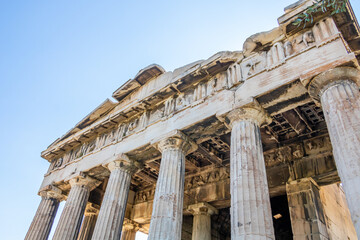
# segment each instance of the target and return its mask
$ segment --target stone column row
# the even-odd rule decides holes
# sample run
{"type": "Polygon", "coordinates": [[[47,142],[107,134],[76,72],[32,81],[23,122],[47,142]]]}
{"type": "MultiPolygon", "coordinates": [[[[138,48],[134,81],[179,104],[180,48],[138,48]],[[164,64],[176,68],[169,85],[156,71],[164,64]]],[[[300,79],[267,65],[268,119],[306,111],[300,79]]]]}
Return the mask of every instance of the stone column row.
{"type": "MultiPolygon", "coordinates": [[[[274,235],[265,166],[259,128],[267,119],[266,115],[261,108],[253,104],[231,112],[227,117],[231,131],[230,169],[231,215],[231,233],[232,239],[274,239],[274,235]]],[[[343,183],[353,221],[359,237],[360,231],[360,173],[360,151],[358,147],[360,143],[360,99],[359,88],[360,78],[359,71],[353,68],[343,67],[331,70],[319,75],[310,83],[309,90],[310,95],[322,105],[331,140],[333,145],[334,156],[340,177],[343,183]]],[[[192,145],[190,140],[184,135],[179,132],[157,142],[156,145],[162,153],[162,157],[153,206],[149,235],[150,240],[180,239],[182,218],[184,178],[185,170],[184,164],[185,155],[189,153],[192,145]]],[[[120,239],[122,226],[131,177],[133,170],[126,161],[116,160],[108,165],[111,172],[109,181],[92,239],[120,239]]],[[[54,239],[75,239],[78,233],[82,217],[90,191],[95,184],[94,180],[87,177],[79,178],[70,180],[71,188],[65,207],[54,235],[54,239]]],[[[48,235],[59,200],[48,196],[44,195],[26,239],[41,239],[48,235]],[[40,229],[39,237],[32,237],[36,229],[40,229]],[[48,218],[43,217],[46,213],[48,218]]]]}
{"type": "MultiPolygon", "coordinates": [[[[91,239],[120,239],[131,180],[131,176],[135,169],[134,163],[120,158],[110,162],[106,165],[111,173],[99,214],[97,209],[91,204],[88,204],[89,195],[91,190],[98,186],[100,182],[83,174],[74,178],[69,181],[71,188],[65,205],[53,237],[56,240],[91,239]]],[[[36,214],[25,238],[31,240],[44,240],[48,238],[59,203],[65,197],[61,194],[61,190],[51,186],[51,189],[41,192],[42,200],[36,214]]]]}

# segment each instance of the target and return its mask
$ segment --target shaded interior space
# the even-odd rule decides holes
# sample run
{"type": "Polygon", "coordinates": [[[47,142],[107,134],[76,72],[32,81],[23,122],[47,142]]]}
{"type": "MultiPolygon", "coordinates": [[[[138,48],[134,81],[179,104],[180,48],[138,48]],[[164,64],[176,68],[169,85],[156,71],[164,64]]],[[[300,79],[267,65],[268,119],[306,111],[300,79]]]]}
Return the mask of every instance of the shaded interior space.
{"type": "Polygon", "coordinates": [[[291,227],[291,221],[289,212],[287,196],[285,195],[281,195],[283,196],[279,196],[271,198],[271,206],[273,219],[273,223],[275,234],[275,239],[278,240],[286,240],[293,239],[293,235],[291,227]]]}
{"type": "MultiPolygon", "coordinates": [[[[288,240],[293,239],[293,235],[291,225],[291,221],[289,211],[287,196],[282,194],[281,196],[273,197],[271,199],[271,205],[275,235],[275,240],[288,240]]],[[[211,216],[211,224],[212,240],[230,240],[231,238],[230,207],[226,208],[218,209],[219,213],[211,216]]],[[[188,240],[192,239],[193,216],[183,216],[182,235],[182,240],[188,240]]]]}

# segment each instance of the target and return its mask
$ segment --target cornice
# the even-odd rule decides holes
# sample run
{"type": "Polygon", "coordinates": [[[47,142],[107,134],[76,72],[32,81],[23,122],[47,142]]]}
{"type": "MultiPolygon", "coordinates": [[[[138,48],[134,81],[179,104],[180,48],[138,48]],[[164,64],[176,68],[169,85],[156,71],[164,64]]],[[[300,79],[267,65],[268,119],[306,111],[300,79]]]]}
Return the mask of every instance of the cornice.
{"type": "MultiPolygon", "coordinates": [[[[42,157],[50,161],[58,155],[67,151],[66,150],[67,146],[73,147],[97,134],[99,132],[105,131],[110,125],[115,125],[122,121],[125,121],[139,115],[140,112],[148,109],[150,105],[155,106],[164,100],[164,96],[169,97],[184,91],[189,87],[206,78],[210,78],[221,72],[225,71],[228,66],[242,58],[241,52],[219,52],[208,59],[204,61],[198,62],[195,66],[191,66],[188,70],[188,66],[182,67],[185,69],[175,70],[170,75],[170,80],[166,81],[167,84],[149,92],[149,94],[141,99],[135,99],[127,101],[127,97],[115,106],[110,106],[112,107],[105,116],[100,116],[85,128],[81,129],[72,128],[62,139],[58,139],[45,150],[41,154],[42,157]]],[[[142,89],[138,89],[135,93],[142,89]]],[[[92,117],[92,114],[87,115],[92,117]]],[[[158,77],[161,78],[162,74],[158,77]]],[[[96,112],[95,109],[92,113],[96,112]]],[[[82,120],[77,126],[84,120],[82,120]]]]}

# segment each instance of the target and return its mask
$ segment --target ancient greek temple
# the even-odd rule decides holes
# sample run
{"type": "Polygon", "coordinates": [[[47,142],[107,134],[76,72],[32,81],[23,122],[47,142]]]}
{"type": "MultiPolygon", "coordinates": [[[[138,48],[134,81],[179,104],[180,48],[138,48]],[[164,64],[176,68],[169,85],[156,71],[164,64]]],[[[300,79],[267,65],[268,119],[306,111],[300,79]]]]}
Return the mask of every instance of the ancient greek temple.
{"type": "Polygon", "coordinates": [[[137,230],[147,234],[149,240],[178,240],[182,239],[207,240],[245,240],[294,239],[299,240],[360,239],[360,29],[349,2],[345,11],[334,15],[321,12],[314,15],[314,21],[298,28],[293,23],[298,15],[313,4],[314,0],[302,0],[286,8],[275,29],[250,36],[244,44],[243,51],[217,53],[209,58],[169,71],[155,64],[140,70],[137,75],[118,88],[112,95],[64,135],[51,144],[41,155],[50,165],[39,190],[40,204],[25,238],[29,240],[48,239],[51,228],[55,228],[53,240],[111,240],[115,239],[134,240],[137,230]],[[52,226],[60,201],[66,201],[57,226],[52,226]]]}

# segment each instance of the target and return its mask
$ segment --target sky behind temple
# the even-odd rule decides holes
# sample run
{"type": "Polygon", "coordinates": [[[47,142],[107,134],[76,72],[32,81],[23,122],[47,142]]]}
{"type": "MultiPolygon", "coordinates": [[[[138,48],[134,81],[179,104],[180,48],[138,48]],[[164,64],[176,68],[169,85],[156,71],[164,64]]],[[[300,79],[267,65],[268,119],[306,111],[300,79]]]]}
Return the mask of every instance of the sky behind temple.
{"type": "MultiPolygon", "coordinates": [[[[245,39],[255,33],[272,29],[277,26],[277,18],[283,14],[283,8],[296,0],[263,0],[181,1],[97,1],[89,0],[67,1],[11,1],[1,0],[0,5],[0,131],[3,135],[0,139],[0,151],[1,155],[0,180],[2,184],[0,203],[0,238],[6,240],[23,239],[39,204],[40,198],[37,194],[44,175],[48,168],[48,162],[40,157],[40,152],[66,132],[107,98],[111,98],[112,93],[127,80],[135,76],[139,70],[153,63],[157,63],[169,71],[200,59],[205,59],[219,51],[228,50],[241,50],[245,39]]],[[[360,0],[351,0],[356,15],[360,17],[360,0]]],[[[62,214],[60,208],[57,218],[62,214]]]]}

